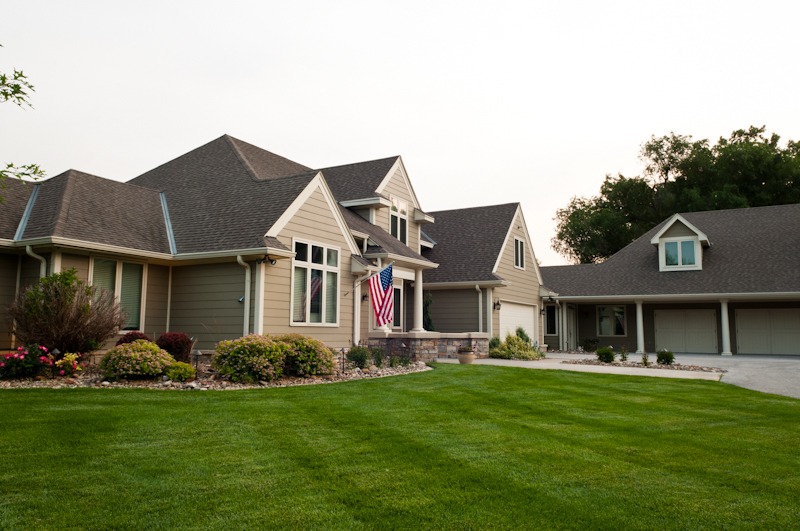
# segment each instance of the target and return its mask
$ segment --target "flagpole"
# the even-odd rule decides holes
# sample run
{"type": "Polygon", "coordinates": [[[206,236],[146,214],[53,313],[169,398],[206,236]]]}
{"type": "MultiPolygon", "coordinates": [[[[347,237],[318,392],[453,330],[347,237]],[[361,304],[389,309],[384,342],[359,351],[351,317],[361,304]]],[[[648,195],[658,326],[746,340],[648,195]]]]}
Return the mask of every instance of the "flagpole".
{"type": "Polygon", "coordinates": [[[362,279],[358,280],[354,283],[354,287],[361,284],[366,281],[375,276],[380,274],[383,270],[391,266],[396,262],[394,261],[390,262],[390,263],[383,267],[378,271],[362,279]]]}

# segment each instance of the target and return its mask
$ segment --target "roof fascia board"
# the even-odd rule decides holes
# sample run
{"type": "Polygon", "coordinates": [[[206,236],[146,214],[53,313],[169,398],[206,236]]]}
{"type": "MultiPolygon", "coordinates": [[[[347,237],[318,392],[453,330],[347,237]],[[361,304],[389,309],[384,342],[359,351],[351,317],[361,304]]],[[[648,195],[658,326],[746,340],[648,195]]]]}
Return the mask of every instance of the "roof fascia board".
{"type": "Polygon", "coordinates": [[[727,300],[728,302],[737,301],[793,300],[800,300],[800,291],[796,292],[765,292],[743,293],[706,293],[684,294],[630,295],[578,296],[552,295],[556,299],[563,302],[585,302],[590,303],[606,301],[621,302],[633,302],[637,301],[648,302],[702,302],[727,300]]]}
{"type": "Polygon", "coordinates": [[[670,219],[651,239],[650,243],[654,245],[658,245],[659,241],[663,234],[671,228],[675,223],[679,221],[697,235],[701,243],[705,246],[709,246],[709,241],[707,236],[705,233],[689,222],[682,216],[676,213],[670,219]]]}
{"type": "Polygon", "coordinates": [[[301,210],[303,206],[315,191],[320,190],[328,206],[351,253],[355,254],[359,254],[360,250],[357,246],[348,226],[342,215],[338,205],[324,178],[322,172],[317,172],[315,176],[284,212],[263,237],[277,237],[293,217],[301,210]]]}
{"type": "Polygon", "coordinates": [[[423,269],[434,269],[439,267],[439,264],[425,260],[421,260],[392,253],[367,253],[363,255],[366,258],[372,259],[373,258],[394,260],[394,261],[398,262],[398,265],[407,264],[418,266],[423,269]]]}
{"type": "Polygon", "coordinates": [[[343,207],[347,208],[370,207],[385,208],[391,207],[392,203],[389,199],[382,197],[374,197],[370,198],[366,198],[344,201],[338,203],[343,207]]]}
{"type": "Polygon", "coordinates": [[[500,287],[508,285],[507,281],[495,280],[493,281],[477,281],[469,282],[465,281],[459,282],[427,282],[423,284],[424,289],[436,290],[451,289],[473,289],[476,285],[482,288],[489,288],[500,287]]]}

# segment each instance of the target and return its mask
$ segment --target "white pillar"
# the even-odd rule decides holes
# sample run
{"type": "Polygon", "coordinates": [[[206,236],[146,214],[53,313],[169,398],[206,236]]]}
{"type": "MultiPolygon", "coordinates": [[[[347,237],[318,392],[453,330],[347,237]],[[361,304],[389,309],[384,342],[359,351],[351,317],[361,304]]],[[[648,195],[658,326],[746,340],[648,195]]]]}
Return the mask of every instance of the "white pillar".
{"type": "Polygon", "coordinates": [[[636,304],[636,316],[637,338],[637,354],[642,354],[645,349],[644,335],[643,312],[643,301],[637,299],[636,304]]]}
{"type": "Polygon", "coordinates": [[[362,281],[360,278],[354,283],[353,296],[353,336],[352,345],[356,346],[360,344],[360,337],[361,303],[361,289],[362,281]]]}
{"type": "Polygon", "coordinates": [[[265,275],[266,263],[263,261],[256,264],[255,295],[255,301],[253,317],[254,321],[253,332],[256,334],[264,334],[264,315],[265,293],[265,275]]]}
{"type": "Polygon", "coordinates": [[[493,288],[489,287],[486,292],[486,298],[485,302],[486,308],[486,330],[491,339],[493,332],[493,288]]]}
{"type": "Polygon", "coordinates": [[[728,310],[728,300],[720,300],[721,308],[721,312],[720,316],[721,320],[722,350],[721,355],[726,356],[732,355],[730,337],[729,317],[728,310]]]}
{"type": "Polygon", "coordinates": [[[412,332],[424,332],[423,321],[423,274],[422,269],[415,269],[414,292],[414,296],[413,325],[412,332]]]}

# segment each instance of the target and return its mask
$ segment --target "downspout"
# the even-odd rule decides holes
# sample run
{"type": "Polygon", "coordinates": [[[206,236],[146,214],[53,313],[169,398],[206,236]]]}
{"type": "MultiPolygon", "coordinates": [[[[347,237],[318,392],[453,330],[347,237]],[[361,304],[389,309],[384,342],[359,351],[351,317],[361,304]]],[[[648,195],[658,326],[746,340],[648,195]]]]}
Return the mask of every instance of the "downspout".
{"type": "Polygon", "coordinates": [[[244,306],[243,336],[247,336],[249,333],[250,305],[250,295],[251,273],[249,265],[243,260],[241,255],[237,255],[237,263],[245,269],[245,281],[244,306]]]}
{"type": "Polygon", "coordinates": [[[47,263],[45,258],[35,253],[30,245],[26,245],[26,253],[31,257],[40,261],[40,278],[44,278],[47,274],[47,263]]]}
{"type": "Polygon", "coordinates": [[[483,307],[482,300],[482,292],[480,286],[476,284],[475,288],[478,293],[478,332],[483,332],[483,321],[482,316],[483,310],[482,305],[483,307]]]}

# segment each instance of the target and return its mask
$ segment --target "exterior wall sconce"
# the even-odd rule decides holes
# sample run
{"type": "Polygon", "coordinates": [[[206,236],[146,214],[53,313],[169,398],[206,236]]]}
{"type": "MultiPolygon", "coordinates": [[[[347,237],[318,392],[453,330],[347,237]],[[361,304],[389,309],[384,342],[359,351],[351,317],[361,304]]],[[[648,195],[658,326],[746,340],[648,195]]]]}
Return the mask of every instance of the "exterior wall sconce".
{"type": "Polygon", "coordinates": [[[368,300],[369,296],[370,295],[365,294],[363,296],[362,294],[361,300],[362,302],[366,302],[368,300]]]}
{"type": "Polygon", "coordinates": [[[500,310],[501,308],[501,302],[498,300],[493,303],[493,309],[496,310],[500,310]]]}
{"type": "Polygon", "coordinates": [[[261,264],[265,262],[269,262],[271,266],[275,266],[277,262],[277,260],[273,258],[269,257],[269,255],[264,255],[264,257],[257,259],[257,264],[261,264]]]}

